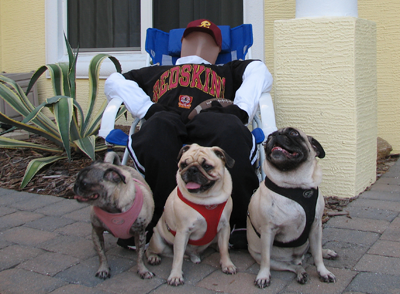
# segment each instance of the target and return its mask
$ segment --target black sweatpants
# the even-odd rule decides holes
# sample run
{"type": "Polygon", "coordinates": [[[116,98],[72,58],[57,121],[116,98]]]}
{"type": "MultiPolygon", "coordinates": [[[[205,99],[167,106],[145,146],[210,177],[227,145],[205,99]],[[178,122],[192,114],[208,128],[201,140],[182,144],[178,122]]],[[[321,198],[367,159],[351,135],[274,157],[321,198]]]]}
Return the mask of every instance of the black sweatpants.
{"type": "Polygon", "coordinates": [[[256,147],[251,133],[236,116],[229,114],[206,112],[198,114],[189,123],[184,124],[177,113],[162,111],[156,113],[143,124],[140,131],[132,135],[129,141],[129,150],[138,170],[144,174],[146,181],[152,189],[155,203],[155,210],[152,225],[156,224],[162,213],[166,200],[170,193],[176,186],[176,175],[178,167],[178,153],[184,144],[196,143],[204,147],[218,146],[225,150],[235,161],[234,167],[228,169],[232,177],[233,185],[232,197],[233,201],[233,209],[230,222],[232,228],[245,228],[247,209],[251,196],[259,183],[251,162],[256,155],[256,147]]]}

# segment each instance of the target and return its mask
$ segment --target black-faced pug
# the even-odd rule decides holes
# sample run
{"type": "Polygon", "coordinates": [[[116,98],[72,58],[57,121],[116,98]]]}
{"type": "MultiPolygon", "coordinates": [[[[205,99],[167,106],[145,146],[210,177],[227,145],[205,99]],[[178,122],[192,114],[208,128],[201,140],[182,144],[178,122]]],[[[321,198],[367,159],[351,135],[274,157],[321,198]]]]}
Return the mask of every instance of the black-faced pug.
{"type": "Polygon", "coordinates": [[[232,187],[231,175],[225,166],[232,167],[235,162],[220,147],[202,147],[196,144],[184,146],[180,151],[177,175],[177,186],[170,194],[165,204],[164,211],[155,228],[147,250],[146,255],[150,264],[159,264],[161,260],[158,254],[171,255],[173,246],[173,260],[172,269],[167,281],[169,285],[177,286],[184,283],[182,268],[183,259],[186,252],[193,263],[200,263],[200,253],[217,240],[220,253],[220,262],[223,272],[229,274],[236,274],[236,269],[229,256],[228,247],[230,232],[229,220],[232,209],[232,201],[231,197],[232,187]]]}
{"type": "Polygon", "coordinates": [[[149,187],[139,172],[130,167],[120,165],[120,161],[118,155],[114,152],[107,152],[103,163],[98,162],[86,167],[79,172],[74,186],[75,200],[82,202],[88,202],[92,204],[92,208],[90,216],[92,225],[92,237],[95,248],[99,256],[100,265],[98,270],[96,276],[102,279],[110,278],[110,270],[104,250],[104,243],[103,232],[107,231],[111,233],[116,237],[126,239],[135,236],[135,243],[138,257],[137,259],[138,273],[142,279],[150,279],[155,275],[147,269],[143,262],[145,243],[145,229],[153,217],[154,203],[152,193],[149,187]]]}
{"type": "Polygon", "coordinates": [[[318,141],[295,128],[283,128],[270,134],[265,144],[266,159],[262,166],[267,177],[252,197],[249,205],[247,225],[248,251],[260,265],[260,269],[254,283],[259,287],[263,288],[270,285],[270,270],[284,270],[296,273],[298,282],[304,284],[308,278],[305,269],[301,266],[304,255],[309,248],[314,259],[320,279],[325,282],[335,282],[336,278],[324,265],[323,258],[336,258],[337,254],[333,251],[328,249],[322,250],[322,219],[324,208],[324,200],[318,189],[322,179],[322,170],[318,165],[316,157],[323,158],[325,154],[324,150],[318,141]]]}

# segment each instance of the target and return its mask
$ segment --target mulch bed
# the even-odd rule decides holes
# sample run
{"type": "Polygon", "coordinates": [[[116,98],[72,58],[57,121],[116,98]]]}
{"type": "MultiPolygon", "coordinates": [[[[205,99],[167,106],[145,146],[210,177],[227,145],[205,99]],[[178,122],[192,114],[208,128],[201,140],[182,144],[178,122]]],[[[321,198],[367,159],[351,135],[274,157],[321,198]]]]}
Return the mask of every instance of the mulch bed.
{"type": "MultiPolygon", "coordinates": [[[[30,161],[35,158],[52,155],[50,153],[34,151],[30,149],[0,149],[0,187],[13,190],[24,191],[32,193],[68,198],[73,198],[74,194],[73,189],[77,173],[86,166],[92,164],[92,160],[85,155],[80,153],[74,153],[71,163],[67,159],[58,161],[45,167],[39,171],[26,187],[22,190],[19,188],[27,166],[30,161]]],[[[335,197],[326,197],[326,207],[323,222],[327,221],[332,217],[338,215],[346,215],[350,217],[347,212],[343,210],[352,199],[342,199],[335,197]]],[[[377,178],[383,175],[399,158],[399,154],[393,154],[383,159],[377,160],[377,178]]],[[[46,144],[50,147],[49,141],[37,135],[31,135],[28,141],[40,144],[46,144]]],[[[106,151],[96,153],[96,160],[102,160],[106,151]]],[[[116,150],[122,159],[123,150],[116,150]]]]}

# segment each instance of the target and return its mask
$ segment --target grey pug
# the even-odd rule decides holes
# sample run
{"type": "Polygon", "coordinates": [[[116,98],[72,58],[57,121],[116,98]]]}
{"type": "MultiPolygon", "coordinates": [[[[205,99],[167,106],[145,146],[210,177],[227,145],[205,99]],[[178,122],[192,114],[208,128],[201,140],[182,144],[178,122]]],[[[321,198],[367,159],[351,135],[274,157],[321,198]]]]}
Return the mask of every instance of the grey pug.
{"type": "Polygon", "coordinates": [[[182,265],[185,252],[193,263],[200,263],[200,254],[211,244],[217,241],[220,253],[220,262],[223,272],[229,274],[236,274],[236,269],[229,256],[228,247],[230,232],[229,220],[232,209],[232,182],[230,174],[225,165],[232,168],[234,161],[220,147],[203,147],[196,144],[183,146],[179,155],[178,171],[176,175],[177,186],[171,193],[167,199],[163,213],[155,228],[147,250],[146,255],[150,264],[159,264],[161,260],[159,254],[171,255],[173,246],[173,257],[172,270],[166,282],[170,285],[176,286],[184,284],[182,265]],[[207,216],[208,212],[212,216],[207,216]],[[213,219],[214,215],[218,217],[213,219]]]}
{"type": "Polygon", "coordinates": [[[139,172],[130,167],[120,165],[120,161],[118,155],[114,152],[108,152],[105,157],[104,162],[98,162],[86,167],[79,172],[74,186],[75,199],[80,202],[87,202],[92,204],[90,217],[92,225],[92,238],[94,245],[99,257],[100,265],[95,277],[103,279],[110,277],[110,270],[105,253],[103,232],[108,231],[117,237],[124,238],[135,237],[135,243],[138,257],[137,262],[138,269],[137,271],[141,278],[146,279],[152,278],[155,275],[147,269],[143,261],[145,245],[145,229],[151,220],[154,209],[154,203],[151,190],[139,172]]]}
{"type": "Polygon", "coordinates": [[[297,281],[303,284],[307,282],[308,277],[306,271],[301,265],[305,254],[310,248],[320,279],[325,282],[335,282],[336,278],[324,265],[323,258],[337,258],[336,252],[328,249],[322,249],[322,219],[324,208],[324,199],[318,189],[322,179],[322,171],[318,164],[316,157],[323,158],[325,154],[324,150],[318,141],[295,128],[283,128],[271,134],[265,144],[266,159],[263,164],[263,168],[266,174],[266,178],[252,197],[248,209],[247,229],[248,249],[253,258],[260,264],[260,269],[254,283],[261,288],[269,286],[271,277],[270,270],[291,271],[297,275],[297,281]]]}

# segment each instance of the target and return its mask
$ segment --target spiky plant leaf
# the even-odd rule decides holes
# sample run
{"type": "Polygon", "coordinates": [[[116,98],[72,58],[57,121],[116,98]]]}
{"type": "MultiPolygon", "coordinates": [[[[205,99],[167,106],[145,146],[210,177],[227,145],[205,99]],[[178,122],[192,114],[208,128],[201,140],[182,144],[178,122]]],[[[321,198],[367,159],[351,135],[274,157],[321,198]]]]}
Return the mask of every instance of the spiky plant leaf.
{"type": "Polygon", "coordinates": [[[20,188],[21,189],[25,188],[25,187],[39,170],[45,166],[56,161],[67,158],[65,156],[61,156],[55,155],[56,156],[51,156],[43,158],[39,158],[31,160],[28,165],[21,183],[20,188]]]}

